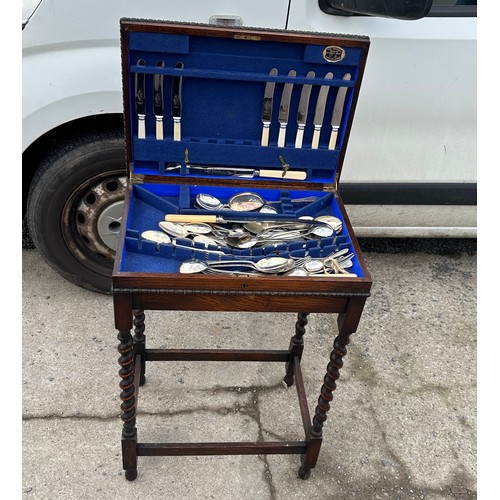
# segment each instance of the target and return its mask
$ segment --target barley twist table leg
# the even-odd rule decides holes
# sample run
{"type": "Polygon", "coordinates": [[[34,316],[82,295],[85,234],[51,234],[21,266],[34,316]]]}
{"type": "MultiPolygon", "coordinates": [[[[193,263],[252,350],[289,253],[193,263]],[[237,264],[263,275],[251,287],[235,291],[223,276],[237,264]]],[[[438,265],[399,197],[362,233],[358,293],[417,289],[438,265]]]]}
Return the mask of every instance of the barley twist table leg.
{"type": "Polygon", "coordinates": [[[346,347],[349,342],[349,335],[339,336],[334,340],[334,347],[331,353],[330,360],[327,366],[327,370],[318,400],[318,404],[316,408],[311,431],[311,435],[315,437],[321,437],[323,425],[327,418],[327,413],[330,409],[330,403],[333,398],[333,393],[337,387],[336,382],[340,376],[340,370],[343,365],[343,358],[347,353],[346,347]]]}
{"type": "Polygon", "coordinates": [[[134,380],[135,356],[132,336],[130,330],[120,330],[117,337],[119,341],[118,350],[120,356],[118,361],[120,366],[119,375],[121,379],[119,386],[121,390],[120,397],[122,401],[121,406],[121,418],[123,422],[122,437],[122,446],[123,466],[127,480],[134,480],[137,476],[137,459],[136,446],[137,440],[136,417],[136,404],[134,392],[134,380]]]}
{"type": "Polygon", "coordinates": [[[333,393],[336,388],[336,382],[340,375],[339,369],[344,365],[342,358],[347,352],[346,346],[349,342],[349,335],[338,335],[334,342],[334,347],[330,357],[330,361],[327,366],[327,371],[322,385],[310,431],[310,440],[308,452],[302,458],[302,465],[299,470],[299,475],[302,479],[306,479],[310,476],[311,470],[316,464],[322,439],[322,431],[324,423],[327,419],[327,413],[330,409],[330,403],[333,398],[333,393]]]}
{"type": "Polygon", "coordinates": [[[350,335],[356,331],[360,320],[366,297],[362,296],[350,298],[345,313],[339,314],[338,318],[339,334],[335,339],[318,401],[310,430],[310,438],[307,451],[301,458],[302,465],[299,470],[299,477],[306,479],[311,475],[311,469],[315,467],[319,455],[323,434],[323,428],[324,424],[327,419],[327,413],[330,409],[330,403],[333,398],[333,394],[337,386],[336,382],[339,378],[341,369],[343,365],[343,358],[347,353],[347,346],[350,340],[350,335]]]}
{"type": "Polygon", "coordinates": [[[145,328],[145,315],[143,310],[134,310],[133,312],[134,338],[133,336],[134,347],[134,351],[136,355],[140,355],[142,360],[141,365],[141,369],[139,385],[141,386],[145,384],[146,380],[145,376],[145,372],[146,364],[144,359],[145,349],[145,343],[146,339],[144,334],[145,328]]]}
{"type": "Polygon", "coordinates": [[[310,313],[299,313],[297,321],[295,325],[295,335],[291,339],[289,347],[290,356],[289,360],[286,364],[286,374],[284,378],[285,383],[289,388],[294,382],[294,361],[295,357],[301,358],[304,346],[304,342],[303,337],[305,333],[305,327],[308,322],[307,317],[310,313]]]}

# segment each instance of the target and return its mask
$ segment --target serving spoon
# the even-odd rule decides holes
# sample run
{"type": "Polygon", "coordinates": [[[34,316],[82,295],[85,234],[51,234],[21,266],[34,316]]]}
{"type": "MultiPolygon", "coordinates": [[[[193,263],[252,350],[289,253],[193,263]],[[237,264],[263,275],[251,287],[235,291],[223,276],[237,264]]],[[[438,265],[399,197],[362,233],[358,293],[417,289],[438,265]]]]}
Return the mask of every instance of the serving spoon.
{"type": "MultiPolygon", "coordinates": [[[[218,198],[209,194],[203,193],[198,194],[195,198],[196,204],[201,208],[208,210],[221,210],[226,208],[238,212],[259,210],[264,213],[277,213],[276,209],[269,205],[282,203],[282,200],[272,201],[265,201],[259,194],[252,192],[244,192],[242,193],[238,193],[230,197],[227,204],[222,203],[218,198]]],[[[319,197],[311,196],[309,197],[300,198],[289,200],[293,203],[305,203],[317,200],[319,197]]]]}
{"type": "Polygon", "coordinates": [[[203,272],[207,270],[217,270],[230,267],[247,267],[266,274],[279,274],[277,273],[288,271],[295,266],[295,262],[293,259],[289,259],[282,257],[266,257],[256,262],[245,260],[219,261],[202,261],[198,259],[190,259],[183,262],[180,267],[179,272],[189,274],[203,272]]]}

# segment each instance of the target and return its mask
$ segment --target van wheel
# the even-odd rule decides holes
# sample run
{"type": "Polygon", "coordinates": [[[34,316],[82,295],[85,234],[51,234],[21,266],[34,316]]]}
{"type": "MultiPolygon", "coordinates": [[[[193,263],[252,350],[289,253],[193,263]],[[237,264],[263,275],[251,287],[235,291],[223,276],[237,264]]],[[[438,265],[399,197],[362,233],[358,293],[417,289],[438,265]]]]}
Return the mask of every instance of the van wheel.
{"type": "Polygon", "coordinates": [[[59,145],[40,163],[31,185],[27,205],[27,215],[31,238],[42,257],[64,278],[84,288],[94,291],[109,293],[111,289],[111,275],[121,224],[123,204],[127,183],[123,132],[93,132],[59,145]]]}

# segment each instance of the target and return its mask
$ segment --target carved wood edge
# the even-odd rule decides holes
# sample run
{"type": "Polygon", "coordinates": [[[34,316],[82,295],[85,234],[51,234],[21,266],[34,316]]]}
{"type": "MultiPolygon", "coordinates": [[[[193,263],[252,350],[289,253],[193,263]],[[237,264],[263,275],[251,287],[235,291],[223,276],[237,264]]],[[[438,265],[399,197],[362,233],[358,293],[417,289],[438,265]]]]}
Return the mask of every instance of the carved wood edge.
{"type": "Polygon", "coordinates": [[[112,294],[136,294],[140,293],[157,294],[194,295],[250,295],[273,296],[317,296],[360,297],[369,297],[371,292],[298,292],[288,291],[284,292],[274,291],[250,291],[228,290],[198,290],[176,289],[150,288],[113,288],[112,294]]]}

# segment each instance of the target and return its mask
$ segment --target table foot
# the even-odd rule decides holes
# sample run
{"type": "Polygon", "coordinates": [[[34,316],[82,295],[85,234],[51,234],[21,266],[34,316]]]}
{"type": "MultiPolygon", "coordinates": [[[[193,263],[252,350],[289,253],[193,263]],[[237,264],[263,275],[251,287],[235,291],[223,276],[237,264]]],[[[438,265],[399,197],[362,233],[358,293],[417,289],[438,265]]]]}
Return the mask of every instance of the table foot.
{"type": "Polygon", "coordinates": [[[128,481],[134,481],[137,477],[138,473],[137,469],[132,469],[134,470],[126,470],[125,472],[125,476],[128,481]]]}
{"type": "Polygon", "coordinates": [[[301,466],[298,471],[299,478],[305,480],[309,478],[311,474],[311,469],[301,466]]]}

